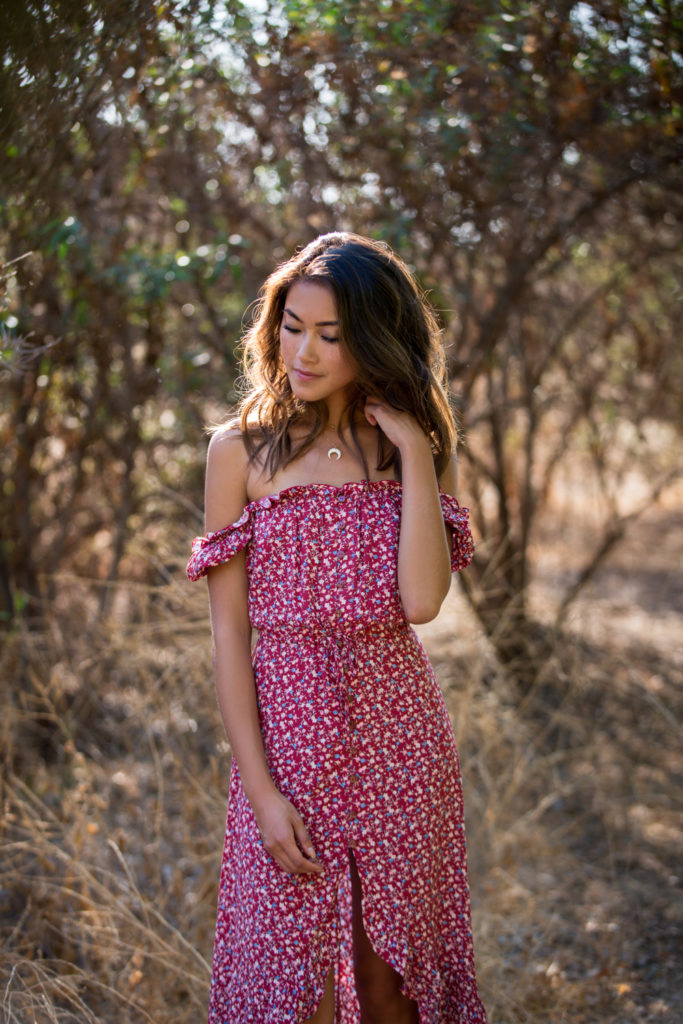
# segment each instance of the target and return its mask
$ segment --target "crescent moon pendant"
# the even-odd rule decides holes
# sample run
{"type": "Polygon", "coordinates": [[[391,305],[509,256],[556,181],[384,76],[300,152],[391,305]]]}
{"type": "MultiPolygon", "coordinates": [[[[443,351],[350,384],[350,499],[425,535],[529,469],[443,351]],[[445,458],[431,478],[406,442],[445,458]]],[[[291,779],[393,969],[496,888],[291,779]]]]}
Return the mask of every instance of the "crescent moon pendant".
{"type": "Polygon", "coordinates": [[[328,459],[332,460],[333,458],[337,461],[342,457],[342,453],[340,449],[336,447],[332,447],[328,450],[327,455],[328,459]]]}

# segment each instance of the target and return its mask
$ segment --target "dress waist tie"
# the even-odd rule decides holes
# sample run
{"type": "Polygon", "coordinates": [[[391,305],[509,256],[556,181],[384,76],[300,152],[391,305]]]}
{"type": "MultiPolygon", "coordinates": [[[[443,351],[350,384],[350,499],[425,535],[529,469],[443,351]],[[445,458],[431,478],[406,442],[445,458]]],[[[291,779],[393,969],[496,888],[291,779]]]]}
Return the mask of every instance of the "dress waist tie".
{"type": "Polygon", "coordinates": [[[346,671],[354,669],[357,665],[358,647],[366,640],[378,638],[389,638],[406,632],[409,628],[408,622],[381,621],[365,625],[330,623],[319,622],[303,624],[286,624],[262,627],[258,630],[259,638],[289,643],[308,640],[321,645],[325,652],[330,676],[337,684],[340,698],[344,699],[345,693],[344,679],[346,671]]]}

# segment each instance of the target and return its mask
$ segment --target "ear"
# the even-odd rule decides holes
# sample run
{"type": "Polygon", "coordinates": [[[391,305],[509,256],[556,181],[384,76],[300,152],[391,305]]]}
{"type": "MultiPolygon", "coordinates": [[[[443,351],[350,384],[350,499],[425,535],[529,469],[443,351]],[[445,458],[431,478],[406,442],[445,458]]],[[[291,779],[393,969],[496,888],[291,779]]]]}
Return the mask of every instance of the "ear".
{"type": "Polygon", "coordinates": [[[377,426],[377,421],[373,414],[369,410],[365,409],[365,416],[368,422],[373,426],[377,426]]]}

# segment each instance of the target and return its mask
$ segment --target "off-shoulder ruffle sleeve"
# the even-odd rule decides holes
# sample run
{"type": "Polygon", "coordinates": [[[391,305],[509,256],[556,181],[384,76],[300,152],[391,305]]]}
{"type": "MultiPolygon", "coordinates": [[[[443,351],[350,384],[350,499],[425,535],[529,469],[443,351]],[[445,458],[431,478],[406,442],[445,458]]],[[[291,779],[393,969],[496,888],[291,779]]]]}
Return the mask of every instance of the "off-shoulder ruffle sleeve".
{"type": "Polygon", "coordinates": [[[187,577],[192,581],[196,581],[206,574],[210,568],[225,563],[243,548],[251,540],[253,525],[253,510],[251,506],[247,506],[238,520],[222,529],[194,539],[192,543],[191,556],[186,569],[187,577]]]}
{"type": "Polygon", "coordinates": [[[451,572],[459,571],[471,563],[474,552],[474,543],[469,523],[469,509],[460,506],[457,500],[452,496],[444,492],[440,492],[441,506],[445,523],[451,528],[453,543],[451,558],[451,572]]]}

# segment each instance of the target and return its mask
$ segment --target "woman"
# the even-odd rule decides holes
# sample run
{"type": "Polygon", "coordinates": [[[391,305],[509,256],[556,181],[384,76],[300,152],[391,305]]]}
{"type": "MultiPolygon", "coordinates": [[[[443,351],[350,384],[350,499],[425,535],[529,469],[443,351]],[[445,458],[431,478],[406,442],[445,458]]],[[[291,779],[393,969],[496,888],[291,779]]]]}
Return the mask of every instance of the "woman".
{"type": "Polygon", "coordinates": [[[187,575],[194,579],[208,572],[218,700],[233,756],[213,967],[210,1023],[403,1024],[482,1024],[485,1020],[474,972],[459,765],[450,720],[430,663],[411,625],[434,618],[450,586],[450,572],[468,564],[473,549],[467,514],[455,500],[454,425],[446,397],[440,331],[404,263],[384,245],[355,235],[336,233],[318,238],[267,279],[256,318],[245,339],[246,391],[239,421],[215,432],[209,448],[206,487],[206,536],[195,540],[187,575]],[[252,655],[251,627],[260,632],[252,655]]]}

